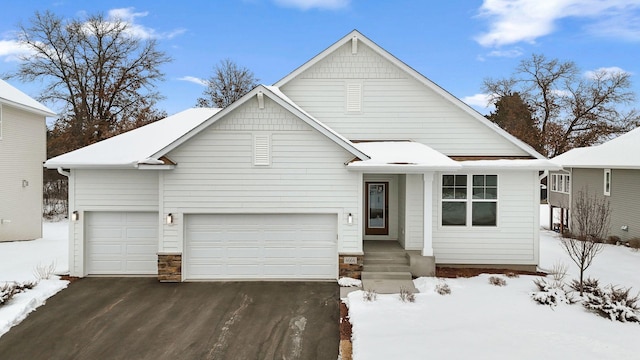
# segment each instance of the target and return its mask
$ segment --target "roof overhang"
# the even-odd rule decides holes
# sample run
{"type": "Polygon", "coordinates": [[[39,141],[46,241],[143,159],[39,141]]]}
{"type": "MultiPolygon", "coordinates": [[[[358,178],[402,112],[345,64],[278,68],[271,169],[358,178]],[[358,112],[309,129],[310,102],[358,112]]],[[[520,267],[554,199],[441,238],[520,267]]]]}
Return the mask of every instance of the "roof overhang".
{"type": "Polygon", "coordinates": [[[451,171],[460,170],[462,166],[447,156],[439,152],[424,144],[410,141],[374,141],[357,143],[356,142],[355,146],[370,157],[366,160],[355,160],[347,164],[347,169],[351,171],[374,173],[421,173],[439,171],[451,171]]]}
{"type": "Polygon", "coordinates": [[[458,162],[464,170],[487,170],[524,171],[530,171],[534,170],[539,171],[549,170],[553,171],[562,169],[562,166],[545,159],[502,159],[500,160],[482,160],[462,161],[458,162]]]}

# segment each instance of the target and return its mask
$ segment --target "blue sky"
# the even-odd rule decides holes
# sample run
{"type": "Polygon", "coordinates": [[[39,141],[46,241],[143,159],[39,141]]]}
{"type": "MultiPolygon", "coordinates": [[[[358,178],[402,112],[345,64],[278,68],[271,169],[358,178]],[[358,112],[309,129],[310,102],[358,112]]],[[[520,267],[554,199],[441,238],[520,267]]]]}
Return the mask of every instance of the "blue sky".
{"type": "MultiPolygon", "coordinates": [[[[125,1],[33,0],[6,2],[3,6],[3,19],[0,25],[0,74],[17,68],[16,54],[23,51],[14,39],[18,22],[27,23],[36,10],[49,10],[65,18],[100,12],[128,21],[138,36],[157,39],[160,48],[168,53],[175,61],[162,67],[167,78],[157,88],[167,98],[159,103],[160,108],[172,114],[193,106],[204,89],[199,80],[209,77],[220,60],[228,58],[252,70],[262,83],[271,85],[354,29],[360,32],[430,79],[483,113],[487,113],[481,87],[484,77],[507,77],[521,60],[537,52],[548,57],[574,61],[585,72],[602,68],[621,69],[632,74],[633,89],[640,99],[640,0],[459,0],[441,1],[403,0],[385,1],[363,0],[273,0],[125,1]]],[[[39,83],[24,84],[11,80],[13,85],[33,96],[39,92],[39,83]]],[[[48,104],[54,111],[56,104],[48,104]]]]}

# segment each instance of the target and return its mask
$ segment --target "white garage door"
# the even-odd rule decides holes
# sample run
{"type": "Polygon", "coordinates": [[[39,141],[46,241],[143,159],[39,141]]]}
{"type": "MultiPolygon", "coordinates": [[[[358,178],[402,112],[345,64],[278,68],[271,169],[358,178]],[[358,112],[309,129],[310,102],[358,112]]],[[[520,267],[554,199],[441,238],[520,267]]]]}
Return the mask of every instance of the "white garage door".
{"type": "Polygon", "coordinates": [[[188,215],[186,221],[186,245],[185,276],[189,280],[218,279],[335,279],[337,275],[337,216],[328,214],[226,214],[224,215],[188,215]]]}
{"type": "Polygon", "coordinates": [[[134,212],[88,212],[86,216],[86,264],[88,274],[115,274],[127,274],[136,275],[157,274],[158,224],[158,213],[134,212]]]}

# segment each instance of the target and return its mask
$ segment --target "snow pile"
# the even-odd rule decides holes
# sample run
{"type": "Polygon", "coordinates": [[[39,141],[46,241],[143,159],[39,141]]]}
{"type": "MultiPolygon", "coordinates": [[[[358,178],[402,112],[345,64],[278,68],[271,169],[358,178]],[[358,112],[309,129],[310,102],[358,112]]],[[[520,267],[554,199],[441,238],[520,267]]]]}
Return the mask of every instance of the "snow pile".
{"type": "Polygon", "coordinates": [[[362,283],[361,280],[348,277],[342,277],[338,280],[338,284],[342,287],[360,287],[362,283]]]}
{"type": "MultiPolygon", "coordinates": [[[[353,355],[354,360],[447,358],[506,359],[635,359],[640,351],[640,328],[638,324],[612,321],[594,314],[578,304],[553,307],[540,305],[531,299],[531,293],[537,289],[533,281],[539,277],[521,275],[517,278],[511,278],[506,286],[499,287],[488,284],[490,275],[485,274],[472,278],[440,279],[434,278],[420,278],[413,281],[420,292],[415,294],[415,303],[401,302],[397,294],[379,294],[376,301],[365,302],[361,290],[348,294],[349,317],[352,324],[353,355]],[[435,289],[444,282],[452,289],[451,294],[442,296],[435,289]]],[[[635,294],[640,288],[640,253],[619,246],[607,245],[587,271],[588,276],[600,279],[601,283],[632,287],[635,294]]],[[[564,252],[555,233],[541,230],[540,260],[542,268],[552,269],[554,263],[563,262],[570,268],[567,280],[577,278],[577,269],[564,252]]]]}
{"type": "MultiPolygon", "coordinates": [[[[3,261],[0,265],[0,287],[6,284],[34,282],[37,280],[34,271],[37,266],[56,264],[55,273],[60,274],[68,273],[68,223],[64,221],[55,223],[44,223],[43,230],[43,238],[34,241],[0,242],[0,251],[3,255],[3,261]]],[[[69,281],[65,281],[54,275],[49,279],[40,280],[33,289],[26,289],[22,292],[16,294],[5,304],[0,306],[0,337],[12,327],[20,323],[29,313],[45,303],[46,299],[54,295],[61,290],[67,287],[69,281]]]]}

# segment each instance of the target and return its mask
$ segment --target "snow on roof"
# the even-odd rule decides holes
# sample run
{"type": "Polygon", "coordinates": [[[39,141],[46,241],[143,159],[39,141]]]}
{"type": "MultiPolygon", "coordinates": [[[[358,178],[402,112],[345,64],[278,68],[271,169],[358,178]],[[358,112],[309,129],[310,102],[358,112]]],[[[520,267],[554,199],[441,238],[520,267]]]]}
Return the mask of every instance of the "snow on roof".
{"type": "Polygon", "coordinates": [[[370,160],[359,161],[355,161],[348,164],[347,168],[354,170],[372,172],[395,172],[410,173],[415,172],[456,170],[461,168],[458,162],[422,143],[407,141],[395,141],[377,142],[365,142],[355,143],[355,146],[370,157],[370,160]]]}
{"type": "Polygon", "coordinates": [[[551,162],[550,160],[542,159],[500,159],[498,160],[476,160],[460,161],[459,164],[465,169],[471,170],[475,169],[490,170],[560,170],[561,166],[551,162]]]}
{"type": "Polygon", "coordinates": [[[156,152],[177,140],[192,129],[213,116],[222,109],[202,108],[191,108],[147,125],[99,142],[53,158],[45,162],[45,168],[87,168],[110,167],[119,168],[136,167],[140,164],[147,164],[154,165],[159,164],[158,159],[150,158],[156,152]]]}
{"type": "Polygon", "coordinates": [[[22,108],[26,108],[30,110],[35,111],[42,114],[46,116],[55,116],[56,114],[45,106],[32,98],[26,94],[1,79],[0,80],[0,102],[6,102],[17,106],[22,108]]]}
{"type": "Polygon", "coordinates": [[[600,145],[573,149],[551,159],[552,162],[566,167],[585,168],[609,168],[632,169],[640,169],[640,138],[640,127],[600,145]]]}

